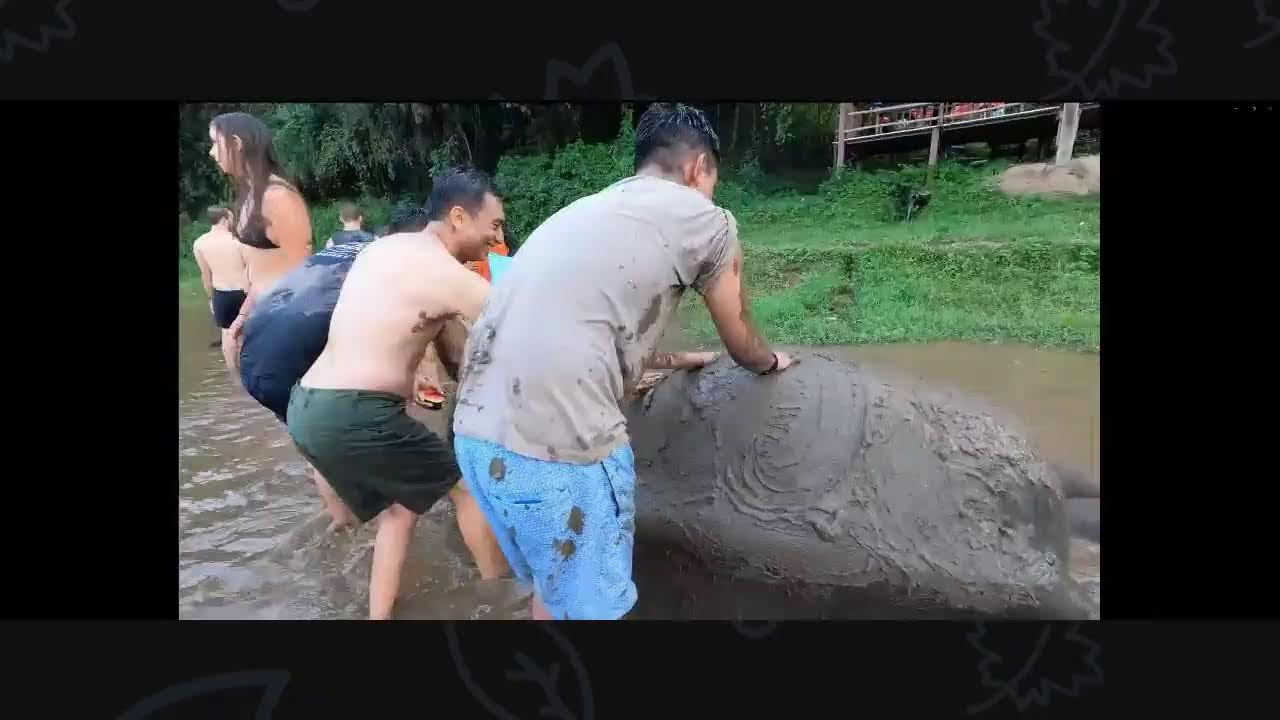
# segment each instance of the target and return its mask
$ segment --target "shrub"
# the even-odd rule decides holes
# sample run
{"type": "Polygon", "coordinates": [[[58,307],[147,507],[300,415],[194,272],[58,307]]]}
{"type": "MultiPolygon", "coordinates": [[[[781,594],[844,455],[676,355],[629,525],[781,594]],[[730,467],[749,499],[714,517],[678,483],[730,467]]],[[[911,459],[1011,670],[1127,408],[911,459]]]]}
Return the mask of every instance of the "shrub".
{"type": "Polygon", "coordinates": [[[516,237],[524,239],[545,220],[557,211],[580,198],[598,192],[611,184],[632,175],[634,167],[634,133],[630,109],[624,113],[618,137],[611,143],[587,144],[579,140],[564,147],[553,154],[519,155],[505,155],[499,161],[495,179],[500,191],[504,196],[507,221],[516,237]]]}

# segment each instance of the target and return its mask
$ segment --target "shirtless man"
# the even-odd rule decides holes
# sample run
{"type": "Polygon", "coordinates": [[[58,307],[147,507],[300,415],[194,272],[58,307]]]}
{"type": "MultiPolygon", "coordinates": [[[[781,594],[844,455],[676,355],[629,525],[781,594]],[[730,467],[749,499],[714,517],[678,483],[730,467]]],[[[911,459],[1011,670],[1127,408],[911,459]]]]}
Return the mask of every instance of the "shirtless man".
{"type": "MultiPolygon", "coordinates": [[[[285,424],[290,392],[323,351],[328,337],[330,321],[344,281],[356,257],[374,240],[374,236],[358,236],[310,256],[299,268],[284,276],[259,304],[259,308],[243,326],[242,345],[238,358],[240,380],[247,393],[285,424]]],[[[335,494],[323,476],[317,471],[314,479],[331,521],[330,531],[355,524],[355,518],[335,494]]],[[[400,232],[417,232],[426,227],[425,214],[405,212],[395,222],[400,232]]],[[[466,513],[459,513],[461,523],[466,513]]]]}
{"type": "Polygon", "coordinates": [[[362,212],[358,206],[350,202],[344,202],[340,204],[339,213],[342,229],[327,240],[325,248],[331,248],[335,245],[355,240],[366,241],[373,239],[373,235],[363,229],[364,219],[362,212]]]}
{"type": "MultiPolygon", "coordinates": [[[[443,386],[440,382],[434,345],[430,345],[419,368],[415,385],[414,401],[419,405],[426,408],[436,410],[442,408],[446,399],[443,390],[443,386]]],[[[509,257],[510,252],[506,239],[506,231],[492,238],[488,253],[509,257]]],[[[485,260],[466,263],[467,267],[481,276],[488,282],[492,284],[492,276],[487,253],[485,260]]]]}
{"type": "Polygon", "coordinates": [[[711,201],[718,176],[719,141],[702,111],[686,106],[655,104],[641,118],[636,129],[635,175],[563,208],[532,232],[471,330],[454,422],[456,455],[469,489],[491,524],[518,579],[534,583],[534,619],[620,619],[638,599],[632,573],[635,469],[622,405],[642,378],[642,368],[698,368],[715,357],[713,353],[655,353],[657,344],[687,288],[700,294],[728,351],[739,365],[766,376],[792,364],[787,354],[773,351],[751,321],[742,277],[743,261],[734,218],[711,201]]]}
{"type": "Polygon", "coordinates": [[[221,332],[221,347],[229,371],[235,367],[235,359],[230,354],[236,349],[229,328],[236,319],[245,300],[246,267],[242,256],[240,243],[231,232],[233,217],[230,211],[221,207],[211,207],[208,211],[208,218],[212,226],[211,230],[197,238],[193,245],[193,254],[201,272],[202,282],[210,303],[210,309],[221,332]]]}
{"type": "MultiPolygon", "coordinates": [[[[483,257],[492,238],[502,232],[504,209],[487,175],[475,169],[454,170],[436,179],[429,204],[429,223],[422,232],[392,234],[370,243],[351,266],[334,310],[326,348],[292,393],[287,415],[289,430],[300,452],[326,477],[339,497],[362,522],[379,517],[370,584],[369,618],[389,620],[399,587],[405,556],[417,518],[458,485],[460,475],[449,444],[406,413],[416,369],[429,343],[436,341],[441,359],[455,376],[467,334],[461,321],[478,317],[488,293],[488,284],[461,263],[483,257]]],[[[458,507],[459,525],[483,575],[492,577],[503,564],[501,551],[478,510],[471,514],[479,523],[463,523],[464,506],[458,507]]]]}

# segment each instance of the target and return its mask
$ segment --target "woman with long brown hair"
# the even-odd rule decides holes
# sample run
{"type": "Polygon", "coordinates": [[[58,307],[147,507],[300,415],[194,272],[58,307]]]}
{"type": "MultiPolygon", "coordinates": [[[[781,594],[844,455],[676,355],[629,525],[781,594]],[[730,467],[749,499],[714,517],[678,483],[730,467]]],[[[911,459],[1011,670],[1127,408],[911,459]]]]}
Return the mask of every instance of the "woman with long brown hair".
{"type": "MultiPolygon", "coordinates": [[[[232,231],[240,242],[247,270],[247,297],[236,320],[230,328],[233,342],[239,343],[244,322],[260,297],[271,289],[281,277],[304,262],[312,253],[312,229],[307,205],[297,187],[286,179],[283,168],[275,152],[271,131],[262,121],[246,113],[232,112],[216,116],[210,123],[211,156],[222,171],[231,178],[236,194],[236,224],[232,231]]],[[[238,358],[238,351],[229,355],[238,358]]]]}
{"type": "MultiPolygon", "coordinates": [[[[284,416],[255,383],[245,383],[244,370],[259,371],[254,362],[242,363],[245,324],[259,299],[267,295],[285,275],[304,264],[313,252],[311,223],[307,206],[300,192],[286,177],[273,145],[272,134],[265,124],[248,113],[235,112],[217,115],[210,123],[211,157],[233,183],[236,195],[235,222],[230,230],[239,242],[246,269],[246,298],[237,317],[224,335],[224,353],[248,393],[284,421],[284,416]]],[[[318,489],[335,527],[351,523],[350,512],[344,508],[325,479],[312,468],[318,489]]],[[[306,338],[286,338],[283,351],[287,358],[307,351],[306,338]]]]}

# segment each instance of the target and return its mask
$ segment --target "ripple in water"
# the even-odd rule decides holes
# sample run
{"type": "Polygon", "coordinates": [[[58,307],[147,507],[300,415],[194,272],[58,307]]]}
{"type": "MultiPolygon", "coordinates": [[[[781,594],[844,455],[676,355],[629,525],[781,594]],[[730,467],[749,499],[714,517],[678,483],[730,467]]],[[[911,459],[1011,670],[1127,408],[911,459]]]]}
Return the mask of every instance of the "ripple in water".
{"type": "MultiPolygon", "coordinates": [[[[349,532],[331,534],[306,463],[298,455],[286,430],[273,415],[232,385],[218,349],[209,349],[203,338],[194,338],[182,349],[179,430],[179,616],[190,619],[324,619],[363,618],[367,613],[367,586],[376,522],[349,532]]],[[[437,606],[433,598],[475,582],[478,576],[459,535],[449,502],[442,502],[420,519],[406,564],[399,617],[456,617],[450,603],[437,606]]]]}

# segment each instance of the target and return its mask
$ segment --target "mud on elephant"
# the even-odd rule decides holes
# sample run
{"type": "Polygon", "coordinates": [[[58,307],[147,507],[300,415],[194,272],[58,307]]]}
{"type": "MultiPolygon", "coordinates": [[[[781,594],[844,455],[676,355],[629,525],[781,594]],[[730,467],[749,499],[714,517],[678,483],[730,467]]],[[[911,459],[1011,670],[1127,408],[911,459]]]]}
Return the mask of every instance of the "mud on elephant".
{"type": "Polygon", "coordinates": [[[787,616],[836,617],[1002,617],[1097,618],[1099,604],[1069,576],[1070,526],[1067,500],[1053,469],[1038,458],[1025,439],[955,395],[928,395],[895,388],[859,366],[812,353],[784,374],[761,378],[723,358],[699,371],[673,373],[630,406],[627,419],[637,460],[637,578],[643,555],[693,559],[708,578],[780,588],[811,608],[787,616]]]}

